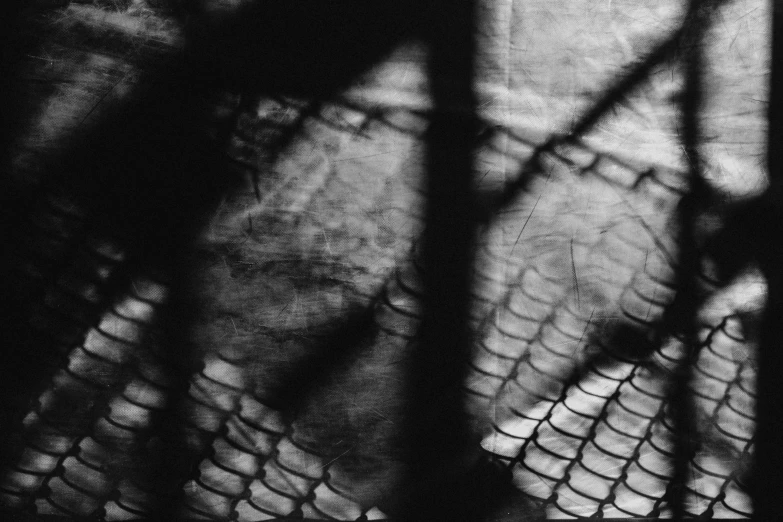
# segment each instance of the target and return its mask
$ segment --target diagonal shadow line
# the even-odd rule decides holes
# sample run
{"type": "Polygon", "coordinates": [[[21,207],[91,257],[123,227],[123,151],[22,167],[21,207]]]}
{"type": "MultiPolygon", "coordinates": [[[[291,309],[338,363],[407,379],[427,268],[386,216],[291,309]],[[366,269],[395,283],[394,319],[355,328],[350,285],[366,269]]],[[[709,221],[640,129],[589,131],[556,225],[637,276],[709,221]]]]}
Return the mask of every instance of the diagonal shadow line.
{"type": "MultiPolygon", "coordinates": [[[[611,82],[609,87],[604,90],[605,94],[573,125],[571,129],[565,137],[566,140],[574,140],[588,131],[617,103],[647,78],[653,68],[674,58],[678,58],[677,53],[682,47],[683,38],[689,30],[691,19],[687,14],[680,26],[669,36],[659,43],[626,74],[611,82]]],[[[732,0],[705,0],[704,8],[716,9],[732,0]]]]}
{"type": "Polygon", "coordinates": [[[644,81],[655,67],[671,59],[676,53],[685,28],[681,26],[663,41],[659,43],[626,74],[617,80],[611,81],[611,86],[605,89],[603,95],[578,121],[569,131],[568,136],[573,138],[583,135],[593,127],[615,104],[619,102],[635,88],[644,81]]]}
{"type": "MultiPolygon", "coordinates": [[[[601,108],[600,102],[592,112],[587,115],[583,122],[588,127],[594,124],[612,104],[616,102],[616,99],[605,103],[607,103],[606,107],[601,108]]],[[[634,77],[626,78],[622,85],[618,85],[618,92],[621,94],[615,94],[615,96],[622,96],[622,91],[630,89],[643,79],[646,73],[644,74],[640,74],[638,78],[634,79],[634,77]]],[[[661,60],[668,56],[669,50],[663,55],[665,55],[661,60]]],[[[647,70],[651,69],[653,65],[648,65],[647,70]]],[[[611,97],[607,96],[603,101],[605,101],[611,97]]],[[[577,135],[579,133],[572,133],[577,135]]]]}
{"type": "MultiPolygon", "coordinates": [[[[162,247],[172,258],[179,259],[184,242],[176,237],[175,245],[165,246],[165,237],[181,236],[180,226],[194,218],[198,221],[211,204],[203,189],[194,192],[200,204],[190,200],[185,209],[173,209],[167,202],[176,201],[175,193],[181,192],[181,180],[191,179],[187,168],[180,163],[173,164],[157,153],[165,152],[152,145],[147,146],[148,160],[137,162],[139,154],[132,151],[133,144],[124,144],[130,127],[143,144],[157,139],[168,143],[169,155],[173,146],[187,161],[189,167],[201,166],[196,172],[211,171],[217,158],[208,153],[207,161],[198,161],[199,153],[188,148],[185,137],[179,131],[185,131],[190,138],[195,119],[188,115],[186,104],[178,99],[183,92],[187,93],[193,81],[199,86],[204,83],[203,69],[191,70],[176,65],[172,71],[167,69],[168,62],[176,62],[177,56],[156,64],[149,76],[149,84],[121,112],[100,116],[96,132],[87,132],[78,137],[74,146],[59,152],[65,160],[67,174],[62,173],[63,167],[58,161],[51,162],[50,168],[56,172],[54,180],[48,180],[40,189],[45,192],[62,183],[69,192],[73,189],[88,201],[88,218],[103,221],[98,226],[103,229],[119,226],[133,258],[147,258],[151,253],[156,263],[160,256],[149,251],[162,247]],[[133,167],[146,164],[160,171],[173,170],[173,180],[163,182],[165,197],[146,197],[151,188],[157,185],[156,179],[133,167]],[[106,177],[101,171],[107,164],[131,158],[130,170],[126,165],[125,175],[133,179],[118,180],[106,177]],[[78,188],[71,187],[76,173],[88,175],[78,178],[78,188]],[[168,104],[160,99],[161,87],[167,93],[164,97],[173,102],[168,104]],[[101,144],[98,155],[93,153],[96,141],[101,144]],[[106,221],[100,216],[114,216],[106,221]],[[152,128],[148,135],[144,128],[152,128]]],[[[352,82],[355,74],[383,52],[384,42],[362,61],[343,56],[343,64],[338,63],[338,78],[328,78],[327,86],[316,90],[317,97],[329,98],[330,92],[336,85],[352,82]]],[[[328,360],[310,361],[309,372],[303,370],[296,381],[301,383],[303,377],[323,372],[323,366],[339,366],[340,361],[350,356],[350,351],[329,354],[328,360]]],[[[312,114],[305,114],[273,148],[280,150],[298,132],[305,117],[312,114]]],[[[216,180],[216,193],[232,184],[230,180],[216,180]]],[[[169,332],[173,345],[184,344],[181,335],[169,332]]],[[[318,79],[305,70],[305,77],[314,85],[319,85],[318,79]]],[[[358,332],[363,330],[353,323],[344,330],[358,332]]],[[[395,43],[396,35],[389,31],[385,37],[395,43]]],[[[197,181],[208,182],[203,173],[197,176],[197,181]]],[[[174,286],[182,287],[184,283],[177,277],[174,286]]],[[[300,394],[304,387],[295,387],[296,395],[300,394]]],[[[249,79],[251,84],[259,78],[252,75],[249,79]]],[[[252,86],[245,90],[253,91],[257,84],[252,86]]],[[[185,41],[186,53],[190,42],[185,41]]],[[[181,317],[175,312],[174,319],[181,317]]]]}
{"type": "MultiPolygon", "coordinates": [[[[557,137],[558,142],[576,142],[602,119],[613,106],[618,103],[645,80],[655,67],[676,58],[682,44],[682,40],[687,31],[688,21],[687,16],[680,27],[658,44],[627,73],[610,82],[610,86],[604,90],[604,95],[590,107],[565,135],[557,137]]],[[[536,148],[532,157],[523,165],[516,180],[509,184],[501,196],[479,215],[480,221],[486,223],[497,213],[514,201],[518,194],[526,189],[531,178],[528,174],[539,171],[539,156],[553,145],[554,139],[536,148]]],[[[717,8],[731,0],[709,0],[704,7],[717,8]]],[[[504,129],[504,133],[513,140],[520,140],[511,132],[504,129]]]]}

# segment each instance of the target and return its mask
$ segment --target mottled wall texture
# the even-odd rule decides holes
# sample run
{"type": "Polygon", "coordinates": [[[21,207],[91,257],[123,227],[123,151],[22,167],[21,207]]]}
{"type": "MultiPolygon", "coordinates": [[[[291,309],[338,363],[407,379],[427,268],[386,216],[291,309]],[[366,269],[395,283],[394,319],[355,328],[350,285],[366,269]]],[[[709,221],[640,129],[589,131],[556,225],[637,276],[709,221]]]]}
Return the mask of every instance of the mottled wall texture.
{"type": "Polygon", "coordinates": [[[592,0],[580,2],[537,0],[287,2],[268,0],[41,0],[4,6],[15,29],[3,36],[0,78],[0,225],[4,276],[0,282],[0,506],[9,513],[121,520],[176,519],[259,521],[268,519],[517,521],[580,517],[749,518],[762,477],[755,473],[757,371],[772,328],[763,314],[778,265],[763,253],[775,240],[774,186],[766,168],[772,8],[762,0],[592,0]]]}

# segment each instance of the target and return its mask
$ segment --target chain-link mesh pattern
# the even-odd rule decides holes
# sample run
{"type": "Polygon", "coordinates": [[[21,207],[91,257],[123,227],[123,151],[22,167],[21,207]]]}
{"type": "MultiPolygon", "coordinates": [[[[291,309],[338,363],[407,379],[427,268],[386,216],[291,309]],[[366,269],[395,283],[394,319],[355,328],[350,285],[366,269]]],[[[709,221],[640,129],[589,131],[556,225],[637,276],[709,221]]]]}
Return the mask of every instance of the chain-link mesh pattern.
{"type": "MultiPolygon", "coordinates": [[[[37,198],[12,238],[14,271],[8,278],[29,321],[28,344],[38,349],[26,356],[40,363],[31,405],[19,423],[16,452],[0,480],[0,497],[5,508],[110,520],[155,516],[163,502],[179,516],[225,521],[293,517],[364,521],[385,516],[381,508],[394,483],[394,469],[367,471],[379,463],[366,456],[387,444],[375,423],[362,424],[369,410],[381,417],[394,414],[398,398],[392,392],[376,405],[368,390],[399,378],[398,370],[367,376],[364,369],[391,368],[415,346],[419,317],[422,267],[414,242],[422,226],[417,212],[426,196],[418,186],[421,174],[416,144],[420,141],[427,113],[402,109],[370,111],[349,103],[309,103],[267,98],[240,113],[228,147],[228,161],[241,166],[247,183],[227,195],[201,236],[194,265],[203,270],[194,279],[202,313],[210,312],[212,322],[196,339],[195,360],[177,361],[165,333],[171,274],[160,268],[125,263],[130,246],[95,231],[76,194],[46,192],[37,198]],[[287,378],[335,343],[331,325],[359,311],[371,320],[359,323],[357,337],[345,342],[359,347],[336,376],[314,390],[342,388],[365,402],[356,425],[323,426],[324,412],[344,413],[345,401],[309,391],[303,403],[286,410],[291,389],[287,378]],[[372,161],[393,148],[408,158],[391,166],[372,161]],[[170,465],[178,483],[161,487],[160,470],[170,465]],[[227,307],[257,307],[255,324],[227,307]],[[274,300],[267,296],[285,290],[302,297],[274,300]],[[341,435],[368,438],[363,444],[336,441],[341,435]]],[[[514,484],[552,516],[668,516],[676,428],[667,405],[686,350],[668,315],[677,291],[678,235],[675,210],[686,189],[684,173],[654,165],[633,165],[570,136],[525,137],[525,130],[487,124],[478,164],[497,165],[520,176],[510,181],[492,174],[481,179],[490,217],[480,236],[475,272],[474,328],[478,335],[465,390],[486,456],[512,470],[514,484]]],[[[744,289],[756,283],[752,272],[725,286],[701,274],[698,317],[699,346],[689,384],[698,416],[699,445],[689,464],[685,508],[691,515],[749,518],[747,464],[753,451],[754,344],[744,289]]]]}

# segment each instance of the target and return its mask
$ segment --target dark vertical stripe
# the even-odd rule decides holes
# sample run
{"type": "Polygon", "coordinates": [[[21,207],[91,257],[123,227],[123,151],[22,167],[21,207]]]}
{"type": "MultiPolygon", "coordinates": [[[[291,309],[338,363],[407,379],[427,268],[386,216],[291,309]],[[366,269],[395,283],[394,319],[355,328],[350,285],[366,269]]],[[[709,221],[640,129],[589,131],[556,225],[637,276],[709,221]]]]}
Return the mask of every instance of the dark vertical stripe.
{"type": "Polygon", "coordinates": [[[419,344],[414,351],[411,364],[409,464],[408,486],[417,489],[405,499],[404,516],[406,520],[455,520],[466,514],[456,506],[464,504],[455,481],[460,473],[457,464],[468,452],[469,440],[462,400],[461,386],[468,362],[471,342],[468,324],[471,268],[473,264],[474,237],[472,180],[474,153],[478,128],[475,114],[476,100],[473,90],[474,24],[475,3],[471,0],[429,2],[427,9],[428,32],[425,36],[430,49],[429,68],[430,85],[434,106],[431,123],[426,135],[428,192],[424,238],[421,249],[424,271],[424,309],[419,344]]]}
{"type": "Polygon", "coordinates": [[[687,516],[685,504],[687,491],[689,465],[699,444],[694,406],[689,387],[692,376],[692,368],[698,357],[699,346],[696,319],[698,300],[696,280],[699,270],[699,257],[696,246],[695,223],[698,206],[705,194],[706,189],[700,152],[702,134],[699,120],[703,103],[704,81],[704,36],[710,20],[711,3],[701,0],[690,0],[680,43],[685,76],[680,107],[680,128],[681,140],[688,166],[689,192],[683,197],[678,210],[680,255],[679,290],[672,314],[675,329],[680,333],[684,348],[684,358],[675,376],[670,405],[672,417],[676,428],[674,452],[674,469],[669,491],[669,501],[675,520],[681,520],[687,516]]]}
{"type": "Polygon", "coordinates": [[[770,185],[762,218],[764,222],[755,224],[764,229],[760,260],[768,286],[768,299],[760,339],[758,383],[757,423],[754,484],[754,514],[757,520],[773,520],[780,516],[780,496],[783,491],[783,387],[780,382],[783,375],[783,337],[781,333],[781,319],[783,315],[783,280],[781,268],[783,262],[781,206],[781,185],[783,181],[783,153],[780,148],[783,135],[783,1],[773,0],[772,5],[772,36],[771,69],[768,114],[769,125],[768,136],[768,166],[770,185]]]}

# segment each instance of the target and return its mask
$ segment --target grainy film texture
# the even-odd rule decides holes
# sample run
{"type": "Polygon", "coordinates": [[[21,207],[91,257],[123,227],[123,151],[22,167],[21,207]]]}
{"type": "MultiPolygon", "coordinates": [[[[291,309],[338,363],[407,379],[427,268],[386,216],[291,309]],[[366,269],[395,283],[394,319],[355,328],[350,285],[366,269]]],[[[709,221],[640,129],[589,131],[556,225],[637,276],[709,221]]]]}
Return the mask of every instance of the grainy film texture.
{"type": "Polygon", "coordinates": [[[155,519],[240,520],[452,520],[455,513],[486,521],[574,518],[749,518],[753,514],[757,384],[765,306],[776,264],[763,256],[775,194],[766,163],[773,12],[769,3],[756,0],[550,2],[537,0],[460,1],[455,23],[443,22],[449,2],[346,2],[282,6],[268,0],[177,2],[173,0],[40,1],[6,8],[15,29],[3,37],[2,164],[3,364],[0,370],[0,506],[12,513],[120,520],[155,519]],[[462,316],[457,332],[443,326],[462,316]]]}

